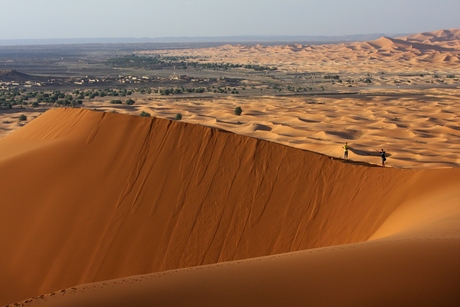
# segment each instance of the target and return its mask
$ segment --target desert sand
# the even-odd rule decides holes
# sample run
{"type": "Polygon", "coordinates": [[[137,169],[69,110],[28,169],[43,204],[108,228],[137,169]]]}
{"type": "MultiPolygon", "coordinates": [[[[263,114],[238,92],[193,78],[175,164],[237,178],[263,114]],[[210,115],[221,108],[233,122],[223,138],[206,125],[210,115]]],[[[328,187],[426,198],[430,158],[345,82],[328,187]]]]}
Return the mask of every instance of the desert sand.
{"type": "MultiPolygon", "coordinates": [[[[412,77],[412,84],[401,87],[382,83],[380,89],[367,88],[367,92],[376,95],[348,95],[329,97],[235,97],[218,101],[148,97],[131,108],[116,108],[108,103],[94,101],[97,111],[82,109],[53,109],[30,114],[24,127],[17,122],[18,113],[2,113],[2,137],[0,141],[0,247],[0,304],[32,306],[321,306],[457,306],[460,302],[460,201],[460,168],[458,86],[453,78],[447,86],[410,87],[425,82],[425,77],[412,77]],[[389,150],[388,167],[380,167],[376,150],[382,147],[389,150]],[[341,160],[343,142],[348,142],[352,149],[349,163],[341,160]],[[242,116],[231,114],[237,104],[243,108],[242,116]],[[152,113],[150,118],[135,116],[140,110],[152,113]],[[171,120],[178,111],[184,115],[182,121],[171,120]]],[[[416,35],[388,42],[386,38],[367,44],[381,66],[362,64],[366,69],[376,71],[391,62],[385,52],[379,57],[379,48],[387,48],[402,64],[410,57],[405,69],[435,69],[448,73],[458,73],[458,46],[453,39],[439,39],[455,31],[416,35]]],[[[261,47],[265,52],[283,50],[294,58],[300,53],[309,54],[309,46],[261,47]]],[[[338,52],[324,52],[328,48],[351,49],[359,44],[322,46],[319,56],[333,58],[338,52]]],[[[251,61],[278,60],[248,50],[259,57],[251,61]]],[[[224,46],[208,52],[217,56],[219,48],[242,50],[237,46],[224,46]]],[[[228,57],[237,52],[229,50],[228,57]]]]}
{"type": "MultiPolygon", "coordinates": [[[[192,98],[136,97],[137,104],[132,107],[115,107],[107,101],[97,100],[87,103],[87,107],[109,112],[138,115],[143,111],[157,117],[173,120],[178,112],[182,114],[182,121],[225,130],[235,133],[312,151],[338,158],[343,156],[342,146],[346,141],[352,149],[348,157],[355,162],[364,162],[379,165],[380,161],[377,151],[384,148],[389,156],[385,166],[400,168],[448,168],[460,166],[460,128],[459,124],[460,100],[458,89],[441,89],[437,88],[415,93],[400,89],[392,93],[371,95],[346,95],[339,97],[282,97],[266,96],[258,97],[192,98]],[[234,115],[235,106],[240,106],[243,111],[241,116],[234,115]]],[[[13,113],[0,114],[0,135],[5,136],[23,126],[25,122],[19,122],[17,117],[24,112],[20,110],[13,113]]],[[[35,110],[28,115],[30,121],[42,114],[45,110],[35,110]]]]}

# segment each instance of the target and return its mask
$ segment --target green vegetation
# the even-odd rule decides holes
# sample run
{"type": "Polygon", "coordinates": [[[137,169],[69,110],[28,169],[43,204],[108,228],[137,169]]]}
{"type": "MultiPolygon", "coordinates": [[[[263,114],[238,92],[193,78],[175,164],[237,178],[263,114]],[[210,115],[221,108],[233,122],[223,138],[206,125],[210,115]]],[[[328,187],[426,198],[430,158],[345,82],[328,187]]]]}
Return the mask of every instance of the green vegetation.
{"type": "Polygon", "coordinates": [[[178,88],[174,88],[170,87],[172,88],[166,88],[158,90],[158,91],[160,94],[161,95],[174,95],[188,93],[202,93],[206,92],[206,89],[201,87],[202,88],[183,88],[185,87],[178,88]]]}
{"type": "Polygon", "coordinates": [[[139,68],[151,70],[161,69],[168,68],[186,69],[188,64],[184,61],[189,58],[185,57],[163,56],[157,55],[146,57],[148,56],[142,56],[130,55],[123,57],[109,59],[107,62],[110,66],[121,68],[139,68]]]}
{"type": "Polygon", "coordinates": [[[26,121],[27,120],[27,116],[23,114],[22,113],[19,117],[19,121],[26,121]]]}
{"type": "Polygon", "coordinates": [[[181,113],[177,113],[175,117],[175,120],[181,120],[182,118],[182,114],[181,113]]]}
{"type": "Polygon", "coordinates": [[[242,108],[238,106],[234,109],[234,114],[240,116],[242,113],[242,108]]]}
{"type": "MultiPolygon", "coordinates": [[[[221,86],[212,88],[210,87],[189,87],[182,86],[178,87],[154,88],[147,87],[133,88],[130,89],[124,88],[86,89],[84,90],[79,89],[59,90],[48,90],[42,89],[36,90],[20,89],[16,88],[12,89],[0,89],[0,109],[6,109],[30,106],[34,108],[41,107],[61,106],[66,107],[80,107],[85,101],[96,99],[105,100],[113,104],[123,104],[132,105],[136,103],[135,99],[130,98],[123,100],[119,98],[129,96],[134,93],[145,94],[176,95],[187,94],[218,93],[229,94],[238,94],[239,92],[236,87],[221,86]]],[[[236,83],[240,81],[232,79],[228,79],[223,78],[221,82],[236,83]]],[[[216,78],[210,82],[219,82],[216,78]]]]}
{"type": "Polygon", "coordinates": [[[140,114],[141,117],[151,117],[151,114],[144,111],[143,110],[140,114]]]}
{"type": "Polygon", "coordinates": [[[71,94],[57,90],[51,91],[27,91],[23,88],[21,91],[17,90],[8,90],[0,91],[0,107],[5,108],[11,108],[14,106],[19,106],[23,107],[29,105],[35,108],[39,107],[41,103],[47,106],[53,105],[60,106],[71,106],[75,107],[84,103],[78,98],[80,93],[71,94]]]}
{"type": "Polygon", "coordinates": [[[278,68],[251,64],[214,63],[207,63],[192,61],[193,57],[177,56],[163,56],[159,55],[149,56],[143,56],[129,55],[129,56],[114,58],[108,60],[107,62],[110,66],[118,68],[133,68],[150,70],[173,69],[184,70],[190,68],[212,70],[221,70],[225,71],[230,69],[241,68],[258,71],[274,71],[278,68]]]}

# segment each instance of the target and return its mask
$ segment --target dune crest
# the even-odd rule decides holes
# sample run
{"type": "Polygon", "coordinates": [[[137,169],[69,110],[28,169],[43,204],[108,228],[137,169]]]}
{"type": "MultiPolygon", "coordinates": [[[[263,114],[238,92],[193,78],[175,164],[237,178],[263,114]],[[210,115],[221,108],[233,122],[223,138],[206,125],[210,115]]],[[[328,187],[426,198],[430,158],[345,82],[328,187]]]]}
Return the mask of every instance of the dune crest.
{"type": "Polygon", "coordinates": [[[460,40],[460,29],[446,29],[442,30],[439,30],[431,32],[427,32],[416,34],[410,35],[403,38],[407,40],[416,41],[427,43],[438,44],[450,41],[460,40]]]}
{"type": "MultiPolygon", "coordinates": [[[[238,261],[257,279],[263,277],[250,260],[261,257],[300,252],[298,265],[308,271],[315,270],[313,264],[318,261],[328,266],[345,254],[334,252],[329,260],[309,260],[318,248],[327,255],[338,246],[347,246],[347,251],[364,244],[376,262],[382,261],[371,241],[364,243],[374,236],[380,240],[407,236],[403,221],[407,216],[404,210],[412,210],[417,196],[437,200],[439,196],[435,188],[446,182],[449,198],[437,207],[436,221],[443,220],[452,212],[460,212],[458,204],[449,200],[460,197],[455,187],[460,183],[460,173],[457,169],[424,171],[381,168],[362,163],[348,164],[326,156],[216,129],[176,121],[73,109],[56,109],[48,111],[21,129],[0,140],[0,172],[9,176],[0,176],[2,203],[0,207],[2,252],[0,258],[2,266],[0,302],[5,304],[75,286],[142,274],[161,272],[238,261]]],[[[443,236],[458,246],[458,223],[450,223],[447,230],[437,224],[430,236],[443,236]]],[[[409,238],[417,238],[432,216],[426,215],[410,227],[409,238]]],[[[278,269],[290,264],[284,255],[271,269],[271,259],[262,265],[270,276],[277,276],[278,269]]],[[[203,287],[216,278],[224,278],[228,269],[218,269],[215,273],[193,276],[204,280],[203,287]]],[[[168,286],[182,294],[184,280],[178,277],[168,286]]],[[[434,251],[429,256],[439,264],[445,255],[443,245],[439,254],[434,251]]],[[[389,242],[389,248],[397,253],[401,249],[389,242]]],[[[351,263],[358,265],[362,255],[357,255],[351,263]]],[[[451,253],[458,258],[459,248],[452,248],[451,253]]],[[[236,273],[234,282],[246,274],[236,273]]],[[[155,283],[147,288],[159,289],[159,284],[155,283]]],[[[159,300],[165,296],[153,290],[159,300]]],[[[253,128],[264,130],[264,125],[253,128]]]]}

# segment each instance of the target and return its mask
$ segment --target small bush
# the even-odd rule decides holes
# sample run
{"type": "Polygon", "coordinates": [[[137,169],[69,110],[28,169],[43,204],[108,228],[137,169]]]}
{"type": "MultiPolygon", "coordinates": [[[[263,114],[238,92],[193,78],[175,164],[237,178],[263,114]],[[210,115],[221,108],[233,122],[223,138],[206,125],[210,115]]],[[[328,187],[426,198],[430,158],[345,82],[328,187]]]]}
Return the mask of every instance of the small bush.
{"type": "Polygon", "coordinates": [[[114,104],[122,104],[122,101],[120,100],[111,100],[111,103],[114,104]]]}
{"type": "Polygon", "coordinates": [[[19,117],[19,121],[26,121],[27,120],[27,116],[23,114],[22,113],[19,117]]]}
{"type": "Polygon", "coordinates": [[[150,117],[151,116],[150,113],[149,113],[142,111],[140,115],[142,117],[150,117]]]}
{"type": "Polygon", "coordinates": [[[240,116],[242,113],[242,108],[238,106],[238,107],[235,108],[234,113],[236,115],[240,116]]]}
{"type": "Polygon", "coordinates": [[[132,99],[128,99],[126,102],[127,105],[132,105],[136,102],[132,99]]]}
{"type": "Polygon", "coordinates": [[[182,118],[182,114],[181,113],[177,113],[175,117],[175,120],[181,120],[182,118]]]}

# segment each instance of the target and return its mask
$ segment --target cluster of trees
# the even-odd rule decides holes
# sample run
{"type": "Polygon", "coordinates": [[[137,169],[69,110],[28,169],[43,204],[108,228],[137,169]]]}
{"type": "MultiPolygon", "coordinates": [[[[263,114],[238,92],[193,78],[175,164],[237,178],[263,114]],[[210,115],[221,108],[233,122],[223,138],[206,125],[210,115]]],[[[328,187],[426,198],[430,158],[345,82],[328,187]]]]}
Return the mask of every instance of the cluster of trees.
{"type": "MultiPolygon", "coordinates": [[[[83,99],[92,99],[96,97],[104,97],[108,96],[115,97],[125,97],[133,94],[133,90],[123,89],[111,89],[75,90],[71,93],[58,90],[48,91],[40,90],[42,91],[28,91],[25,89],[15,89],[13,90],[4,90],[0,91],[0,107],[5,108],[11,108],[14,106],[25,106],[29,105],[33,107],[37,107],[41,104],[64,106],[71,106],[75,107],[83,104],[83,99]]],[[[144,93],[151,93],[151,89],[138,89],[144,93]]],[[[134,100],[130,99],[125,101],[129,105],[134,104],[134,100]]]]}
{"type": "Polygon", "coordinates": [[[191,67],[196,68],[218,70],[228,70],[234,68],[242,68],[259,71],[270,71],[277,70],[277,67],[272,67],[259,65],[223,63],[205,63],[193,61],[186,61],[192,57],[162,56],[158,55],[152,56],[143,56],[129,55],[129,56],[114,58],[108,60],[108,64],[114,67],[123,68],[138,68],[150,70],[156,70],[168,68],[185,69],[191,67]]]}
{"type": "MultiPolygon", "coordinates": [[[[0,90],[0,108],[11,108],[16,105],[37,107],[41,104],[67,106],[77,106],[82,105],[85,100],[90,100],[99,97],[117,97],[113,99],[106,99],[115,104],[123,103],[122,97],[132,96],[135,92],[142,94],[158,93],[161,95],[173,95],[189,93],[207,93],[239,94],[238,88],[224,86],[200,87],[196,88],[192,87],[188,88],[182,86],[176,88],[172,87],[166,88],[153,88],[145,87],[133,89],[121,89],[123,88],[113,89],[109,88],[103,89],[94,89],[66,91],[54,90],[52,91],[38,90],[29,91],[24,89],[0,90]]],[[[129,105],[134,104],[134,99],[129,99],[124,102],[129,105]]]]}
{"type": "Polygon", "coordinates": [[[57,91],[46,92],[42,91],[33,91],[29,92],[24,89],[20,90],[14,90],[0,91],[0,106],[4,108],[11,108],[16,105],[24,106],[29,105],[33,107],[38,107],[41,103],[61,105],[70,106],[77,106],[82,104],[82,100],[77,98],[72,95],[57,91]]]}
{"type": "Polygon", "coordinates": [[[160,93],[160,95],[174,95],[188,93],[202,93],[206,92],[219,93],[225,93],[238,94],[239,92],[234,86],[233,88],[227,87],[217,87],[217,89],[214,85],[212,88],[183,88],[185,87],[177,88],[168,88],[157,90],[154,91],[160,93]]]}
{"type": "Polygon", "coordinates": [[[92,99],[96,97],[103,97],[108,96],[115,97],[120,96],[124,97],[127,96],[132,95],[133,91],[132,90],[124,89],[114,89],[108,88],[106,89],[101,89],[95,90],[97,89],[82,91],[84,90],[74,90],[72,93],[74,96],[75,94],[78,99],[82,99],[87,98],[92,99]]]}
{"type": "Polygon", "coordinates": [[[54,91],[50,93],[42,92],[38,93],[35,97],[36,98],[35,105],[36,106],[43,102],[43,103],[61,105],[70,106],[74,106],[81,105],[82,103],[82,99],[85,97],[74,97],[73,95],[67,94],[63,92],[58,91],[54,91]]]}
{"type": "Polygon", "coordinates": [[[219,70],[227,70],[235,68],[244,68],[249,70],[262,71],[272,71],[277,70],[277,67],[273,67],[258,65],[244,64],[222,63],[206,63],[192,62],[188,62],[189,66],[196,68],[208,69],[219,70]]]}
{"type": "Polygon", "coordinates": [[[225,93],[238,94],[239,92],[236,88],[224,87],[217,87],[219,88],[215,88],[211,91],[214,93],[225,93]]]}
{"type": "Polygon", "coordinates": [[[151,56],[143,56],[129,55],[129,56],[114,58],[108,60],[107,63],[113,67],[124,68],[140,68],[144,69],[155,70],[167,68],[171,68],[175,67],[179,69],[186,69],[187,67],[186,57],[169,57],[157,55],[151,56]]]}
{"type": "MultiPolygon", "coordinates": [[[[311,87],[296,87],[289,85],[288,85],[286,89],[288,90],[286,91],[295,92],[304,92],[311,91],[314,89],[311,87]]],[[[279,88],[279,91],[283,90],[281,89],[283,88],[279,88]]]]}
{"type": "Polygon", "coordinates": [[[8,91],[6,90],[2,90],[4,91],[0,91],[0,106],[3,108],[12,108],[13,105],[20,104],[24,101],[25,96],[23,97],[21,92],[17,90],[8,91]]]}
{"type": "MultiPolygon", "coordinates": [[[[115,104],[121,104],[123,103],[122,100],[116,99],[115,100],[111,100],[110,103],[115,104]]],[[[132,99],[128,99],[124,102],[128,105],[132,105],[136,102],[132,99]]]]}

